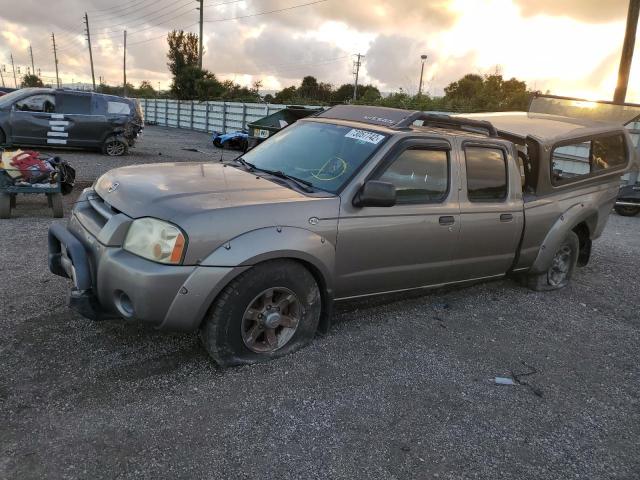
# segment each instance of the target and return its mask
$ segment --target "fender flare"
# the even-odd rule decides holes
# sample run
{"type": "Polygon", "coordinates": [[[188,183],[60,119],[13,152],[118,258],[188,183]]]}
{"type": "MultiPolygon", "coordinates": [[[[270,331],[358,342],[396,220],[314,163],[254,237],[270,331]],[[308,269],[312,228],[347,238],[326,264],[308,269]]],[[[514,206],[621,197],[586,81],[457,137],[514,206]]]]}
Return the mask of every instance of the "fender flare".
{"type": "Polygon", "coordinates": [[[540,246],[537,257],[528,272],[536,274],[546,272],[550,266],[556,251],[569,232],[582,222],[586,222],[589,228],[589,232],[593,232],[598,219],[598,210],[583,203],[579,203],[573,205],[563,213],[559,217],[550,229],[545,238],[540,246]]]}
{"type": "Polygon", "coordinates": [[[264,261],[282,258],[297,259],[311,265],[320,276],[322,283],[321,287],[329,297],[333,298],[333,274],[335,263],[335,246],[325,238],[318,234],[307,229],[296,227],[274,227],[261,228],[239,235],[220,246],[201,262],[200,266],[231,267],[248,267],[264,261]]]}

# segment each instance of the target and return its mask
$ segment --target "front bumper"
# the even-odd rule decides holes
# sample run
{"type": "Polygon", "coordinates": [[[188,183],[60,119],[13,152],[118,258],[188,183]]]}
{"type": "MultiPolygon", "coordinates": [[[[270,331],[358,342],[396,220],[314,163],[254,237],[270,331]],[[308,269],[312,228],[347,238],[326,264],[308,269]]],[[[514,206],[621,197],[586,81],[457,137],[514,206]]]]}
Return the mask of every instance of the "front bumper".
{"type": "Polygon", "coordinates": [[[162,329],[193,330],[198,327],[211,303],[223,287],[245,268],[185,266],[173,266],[154,263],[127,252],[119,246],[108,246],[101,243],[82,226],[74,215],[68,227],[60,223],[53,224],[49,231],[49,267],[52,273],[70,279],[73,284],[69,297],[69,306],[85,317],[98,320],[118,317],[145,322],[162,329]]]}

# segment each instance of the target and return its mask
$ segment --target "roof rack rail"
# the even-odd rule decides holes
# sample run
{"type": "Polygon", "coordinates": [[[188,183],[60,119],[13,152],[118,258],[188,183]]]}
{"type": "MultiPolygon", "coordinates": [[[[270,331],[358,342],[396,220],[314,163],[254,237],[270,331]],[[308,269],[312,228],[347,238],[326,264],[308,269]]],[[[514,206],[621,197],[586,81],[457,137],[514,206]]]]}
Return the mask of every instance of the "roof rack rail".
{"type": "Polygon", "coordinates": [[[486,133],[489,137],[499,137],[498,133],[494,125],[487,121],[483,120],[478,120],[461,117],[451,117],[450,115],[421,112],[415,112],[403,120],[395,124],[392,128],[397,129],[403,129],[408,128],[417,121],[422,121],[424,125],[449,128],[453,127],[458,129],[476,132],[479,130],[486,133]]]}

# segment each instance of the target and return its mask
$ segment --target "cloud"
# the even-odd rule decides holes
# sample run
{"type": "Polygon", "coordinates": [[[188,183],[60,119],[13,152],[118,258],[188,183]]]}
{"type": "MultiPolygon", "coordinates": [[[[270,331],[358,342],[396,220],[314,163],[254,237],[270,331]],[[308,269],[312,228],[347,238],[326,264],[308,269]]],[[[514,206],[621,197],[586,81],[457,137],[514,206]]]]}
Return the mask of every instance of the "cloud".
{"type": "Polygon", "coordinates": [[[528,16],[543,14],[551,16],[563,16],[570,17],[577,20],[596,23],[608,22],[614,20],[625,19],[629,2],[628,0],[517,0],[514,2],[521,8],[523,15],[528,16]]]}

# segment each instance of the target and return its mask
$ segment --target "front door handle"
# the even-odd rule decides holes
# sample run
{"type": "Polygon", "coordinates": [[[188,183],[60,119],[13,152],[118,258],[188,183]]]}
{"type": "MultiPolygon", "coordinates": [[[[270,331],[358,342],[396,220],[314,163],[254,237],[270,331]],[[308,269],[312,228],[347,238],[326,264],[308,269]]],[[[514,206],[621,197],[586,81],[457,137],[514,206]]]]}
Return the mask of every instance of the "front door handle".
{"type": "Polygon", "coordinates": [[[440,225],[449,226],[447,225],[452,225],[455,223],[455,219],[454,216],[441,216],[439,219],[439,220],[440,225]]]}
{"type": "Polygon", "coordinates": [[[503,222],[509,222],[513,220],[513,215],[511,214],[501,214],[500,217],[500,221],[503,222]]]}

